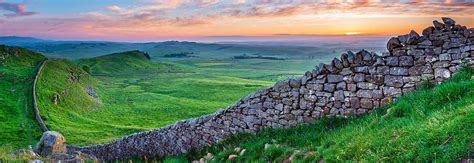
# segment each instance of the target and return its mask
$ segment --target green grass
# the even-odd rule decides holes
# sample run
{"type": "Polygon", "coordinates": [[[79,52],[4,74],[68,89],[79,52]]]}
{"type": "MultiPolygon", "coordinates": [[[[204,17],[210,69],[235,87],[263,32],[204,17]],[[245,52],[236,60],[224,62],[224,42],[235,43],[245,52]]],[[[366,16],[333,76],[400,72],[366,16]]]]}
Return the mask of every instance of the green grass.
{"type": "Polygon", "coordinates": [[[32,86],[35,74],[39,66],[41,61],[45,59],[42,55],[32,52],[22,48],[0,46],[0,151],[4,151],[5,149],[20,148],[25,148],[29,145],[34,145],[41,135],[41,131],[34,117],[32,102],[32,86]],[[10,51],[18,51],[19,55],[14,57],[10,51]]]}
{"type": "Polygon", "coordinates": [[[239,147],[246,150],[245,155],[237,157],[237,161],[275,161],[279,162],[287,160],[292,154],[294,159],[308,162],[323,160],[332,162],[349,160],[356,161],[370,160],[375,161],[420,161],[435,160],[444,162],[458,160],[472,157],[473,151],[472,147],[474,128],[474,82],[471,78],[474,74],[473,69],[465,68],[450,80],[434,88],[427,88],[402,96],[394,104],[378,109],[370,114],[362,117],[353,117],[346,119],[323,119],[312,124],[303,125],[296,128],[284,129],[269,129],[256,134],[241,134],[228,139],[221,143],[201,151],[196,151],[180,157],[170,158],[164,161],[191,160],[197,160],[208,152],[213,153],[217,157],[216,161],[225,161],[230,154],[238,154],[232,149],[239,147]],[[303,154],[293,155],[296,149],[305,152],[314,152],[315,154],[305,158],[303,154]],[[263,145],[268,144],[278,145],[265,150],[263,145]]]}
{"type": "Polygon", "coordinates": [[[143,57],[141,52],[133,51],[77,61],[79,65],[65,60],[57,60],[49,61],[38,84],[40,100],[40,107],[46,123],[51,130],[56,130],[65,135],[69,144],[78,145],[88,145],[109,142],[114,139],[136,132],[154,129],[170,124],[179,120],[195,117],[211,113],[220,108],[224,108],[239,99],[258,89],[272,84],[273,82],[265,81],[242,77],[246,70],[209,70],[188,65],[165,62],[151,61],[143,57]],[[97,104],[85,92],[86,87],[94,87],[101,101],[97,104]],[[71,73],[81,76],[79,82],[71,82],[71,73]],[[92,76],[80,69],[85,65],[89,66],[92,76]],[[58,104],[54,104],[54,98],[55,94],[60,94],[61,100],[58,104]]]}

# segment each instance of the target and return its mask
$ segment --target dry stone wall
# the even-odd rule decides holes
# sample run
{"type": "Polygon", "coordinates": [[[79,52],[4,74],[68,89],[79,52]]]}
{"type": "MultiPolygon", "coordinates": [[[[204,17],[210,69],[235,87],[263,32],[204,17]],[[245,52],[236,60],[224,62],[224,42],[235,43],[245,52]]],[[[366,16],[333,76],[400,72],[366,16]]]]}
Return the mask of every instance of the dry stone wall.
{"type": "Polygon", "coordinates": [[[100,159],[111,160],[144,157],[156,157],[183,154],[194,148],[198,149],[218,142],[233,134],[244,132],[257,132],[264,128],[289,127],[304,123],[312,122],[324,116],[344,116],[364,114],[382,105],[389,103],[399,96],[415,90],[422,81],[428,81],[439,82],[449,78],[464,64],[473,66],[474,44],[474,30],[455,24],[454,20],[447,18],[443,18],[444,23],[434,21],[434,27],[429,27],[424,30],[422,37],[413,30],[409,34],[391,38],[387,43],[388,53],[380,55],[363,50],[356,52],[348,52],[335,59],[329,64],[322,64],[313,70],[307,72],[300,78],[281,81],[270,87],[262,89],[213,114],[193,119],[181,121],[160,129],[130,135],[106,144],[83,147],[69,147],[69,151],[79,151],[96,156],[100,159]]]}

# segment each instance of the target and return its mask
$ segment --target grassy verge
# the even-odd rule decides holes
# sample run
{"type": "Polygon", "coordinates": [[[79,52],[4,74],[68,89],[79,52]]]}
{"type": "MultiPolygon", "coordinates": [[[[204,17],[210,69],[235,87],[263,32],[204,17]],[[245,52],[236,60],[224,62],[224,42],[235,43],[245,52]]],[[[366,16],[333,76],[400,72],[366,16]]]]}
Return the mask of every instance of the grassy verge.
{"type": "Polygon", "coordinates": [[[289,160],[314,161],[372,160],[383,161],[391,160],[406,161],[423,161],[427,160],[448,161],[454,161],[464,158],[472,158],[473,148],[471,144],[474,140],[473,135],[474,129],[474,82],[471,77],[474,73],[472,69],[466,68],[459,72],[450,80],[434,88],[425,88],[401,97],[393,104],[379,109],[368,115],[359,118],[354,117],[346,119],[323,119],[313,124],[303,125],[297,128],[283,129],[269,129],[256,134],[243,134],[230,138],[219,144],[200,151],[190,153],[184,156],[169,158],[165,160],[171,162],[191,160],[196,160],[204,156],[209,152],[214,154],[217,161],[226,161],[231,154],[237,155],[236,161],[282,161],[289,160]],[[233,149],[237,147],[245,150],[243,155],[233,149]]]}

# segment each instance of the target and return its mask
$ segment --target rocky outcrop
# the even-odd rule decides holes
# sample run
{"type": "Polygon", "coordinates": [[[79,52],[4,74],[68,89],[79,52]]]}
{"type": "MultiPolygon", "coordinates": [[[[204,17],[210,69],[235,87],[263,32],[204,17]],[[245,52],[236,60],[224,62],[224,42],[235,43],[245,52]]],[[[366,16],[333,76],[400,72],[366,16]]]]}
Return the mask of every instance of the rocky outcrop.
{"type": "Polygon", "coordinates": [[[388,52],[380,55],[363,50],[354,53],[350,51],[335,59],[329,64],[322,64],[313,70],[307,72],[300,78],[281,81],[270,87],[262,89],[213,114],[177,122],[171,125],[155,130],[133,134],[114,141],[110,143],[83,147],[69,147],[69,151],[78,151],[93,155],[104,160],[117,160],[129,158],[146,157],[148,158],[182,154],[194,149],[199,149],[208,145],[214,144],[236,133],[249,132],[253,133],[265,128],[274,128],[295,126],[299,124],[312,122],[322,117],[348,116],[365,114],[380,106],[394,101],[396,97],[415,90],[422,81],[440,82],[447,79],[463,65],[473,65],[474,45],[474,30],[458,25],[451,19],[443,18],[444,23],[434,22],[434,27],[426,28],[421,36],[413,30],[406,35],[391,38],[387,45],[388,52]]]}
{"type": "Polygon", "coordinates": [[[47,156],[54,154],[62,154],[67,153],[66,143],[65,145],[66,140],[63,135],[55,131],[47,131],[45,132],[44,132],[40,140],[36,145],[34,151],[35,149],[35,152],[44,157],[47,156]]]}

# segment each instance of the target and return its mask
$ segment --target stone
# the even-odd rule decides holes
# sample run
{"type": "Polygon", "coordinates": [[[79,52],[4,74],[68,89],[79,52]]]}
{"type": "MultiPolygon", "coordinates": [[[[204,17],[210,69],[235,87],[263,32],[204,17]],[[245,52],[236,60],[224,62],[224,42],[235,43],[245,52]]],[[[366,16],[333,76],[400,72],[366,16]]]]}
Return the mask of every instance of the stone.
{"type": "Polygon", "coordinates": [[[399,67],[391,67],[390,70],[390,75],[394,75],[399,76],[408,75],[409,73],[408,74],[408,70],[407,68],[399,67]]]}
{"type": "Polygon", "coordinates": [[[386,97],[387,96],[393,97],[398,96],[402,94],[402,92],[401,88],[389,87],[383,87],[383,93],[386,97]]]}
{"type": "Polygon", "coordinates": [[[345,53],[341,55],[341,60],[344,67],[349,67],[350,65],[348,58],[348,54],[346,53],[345,53]]]}
{"type": "Polygon", "coordinates": [[[369,52],[364,49],[358,52],[358,53],[362,54],[362,60],[365,61],[371,61],[372,60],[372,56],[370,52],[369,52]]]}
{"type": "Polygon", "coordinates": [[[444,24],[441,23],[436,20],[432,22],[434,23],[433,24],[436,30],[440,30],[444,28],[444,24]]]}
{"type": "Polygon", "coordinates": [[[357,85],[355,84],[347,84],[347,90],[352,91],[356,91],[357,89],[357,85]]]}
{"type": "Polygon", "coordinates": [[[399,62],[398,57],[388,57],[386,58],[385,59],[386,64],[385,62],[385,64],[389,66],[398,66],[398,60],[399,62]]]}
{"type": "Polygon", "coordinates": [[[393,37],[391,38],[390,38],[387,44],[387,47],[388,51],[393,51],[393,49],[397,48],[402,47],[402,45],[397,37],[393,37]]]}
{"type": "Polygon", "coordinates": [[[384,75],[367,75],[366,78],[367,81],[374,84],[378,85],[382,85],[384,82],[384,75]]]}
{"type": "Polygon", "coordinates": [[[356,94],[357,97],[366,98],[372,98],[372,90],[358,90],[356,94]]]}
{"type": "Polygon", "coordinates": [[[435,29],[433,26],[432,26],[425,28],[422,33],[422,35],[427,37],[432,34],[435,29]]]}
{"type": "Polygon", "coordinates": [[[422,49],[411,49],[407,51],[407,55],[418,56],[424,55],[425,53],[426,52],[422,49]]]}
{"type": "Polygon", "coordinates": [[[413,66],[414,61],[413,56],[400,56],[399,59],[399,65],[402,66],[413,66]]]}
{"type": "Polygon", "coordinates": [[[388,66],[379,66],[381,67],[377,67],[376,74],[382,74],[383,75],[391,73],[390,72],[390,67],[388,66]]]}
{"type": "Polygon", "coordinates": [[[48,156],[52,154],[65,153],[67,152],[66,145],[66,140],[63,135],[58,132],[54,131],[47,131],[42,134],[42,136],[39,141],[36,145],[34,151],[43,157],[48,156]]]}
{"type": "Polygon", "coordinates": [[[311,90],[319,91],[323,90],[323,84],[307,84],[306,87],[311,90]]]}
{"type": "Polygon", "coordinates": [[[299,79],[290,79],[289,81],[290,87],[295,88],[300,88],[301,84],[301,80],[299,79]]]}
{"type": "Polygon", "coordinates": [[[379,57],[377,57],[375,62],[374,62],[373,66],[383,66],[385,64],[383,60],[383,58],[379,57]]]}
{"type": "Polygon", "coordinates": [[[283,104],[277,104],[276,106],[275,104],[275,109],[281,111],[283,111],[283,104]]]}
{"type": "Polygon", "coordinates": [[[345,96],[344,95],[344,91],[342,90],[338,90],[340,91],[335,91],[334,95],[335,99],[336,100],[343,101],[345,96]]]}
{"type": "Polygon", "coordinates": [[[451,60],[451,55],[446,53],[441,54],[439,55],[439,59],[442,61],[447,61],[451,60]]]}
{"type": "Polygon", "coordinates": [[[344,68],[342,61],[338,60],[340,59],[334,58],[332,62],[333,66],[334,67],[338,69],[340,69],[344,68]]]}
{"type": "Polygon", "coordinates": [[[280,81],[276,83],[273,88],[277,91],[280,92],[286,91],[290,89],[289,82],[287,81],[280,81]]]}
{"type": "Polygon", "coordinates": [[[360,102],[359,98],[353,97],[351,98],[350,99],[350,107],[354,109],[356,109],[360,108],[360,102]]]}
{"type": "Polygon", "coordinates": [[[336,85],[336,90],[346,90],[346,83],[345,82],[341,82],[336,85]]]}
{"type": "Polygon", "coordinates": [[[20,149],[12,153],[13,156],[25,156],[30,158],[34,158],[38,156],[37,155],[33,150],[31,146],[32,145],[27,146],[30,148],[26,149],[20,149]]]}
{"type": "Polygon", "coordinates": [[[409,75],[414,76],[423,74],[422,73],[422,68],[424,67],[420,66],[412,66],[414,67],[410,67],[408,70],[409,75]]]}
{"type": "Polygon", "coordinates": [[[354,67],[354,72],[359,73],[366,73],[367,75],[368,71],[368,67],[366,66],[357,66],[359,67],[354,67]]]}
{"type": "Polygon", "coordinates": [[[358,84],[357,82],[357,87],[361,89],[371,89],[369,90],[373,89],[377,89],[379,87],[375,84],[366,82],[359,82],[358,84]]]}
{"type": "Polygon", "coordinates": [[[419,40],[420,36],[416,31],[412,30],[411,31],[408,36],[407,40],[407,44],[409,45],[413,45],[418,43],[418,38],[419,40]]]}
{"type": "Polygon", "coordinates": [[[333,92],[335,89],[335,84],[324,84],[324,89],[323,90],[327,92],[333,92]]]}
{"type": "Polygon", "coordinates": [[[348,51],[347,54],[348,58],[347,59],[349,63],[349,64],[353,64],[354,63],[355,55],[352,51],[348,51]]]}
{"type": "Polygon", "coordinates": [[[372,99],[366,98],[361,98],[360,103],[360,105],[362,108],[371,109],[373,108],[373,104],[372,99]]]}
{"type": "Polygon", "coordinates": [[[442,17],[442,20],[446,26],[451,27],[453,27],[455,25],[455,21],[453,19],[446,17],[442,17]]]}
{"type": "Polygon", "coordinates": [[[398,76],[386,75],[384,78],[384,84],[388,86],[394,87],[398,87],[398,88],[403,86],[403,76],[398,76]]]}
{"type": "Polygon", "coordinates": [[[365,74],[357,73],[354,75],[354,81],[357,82],[361,82],[365,81],[365,74]]]}
{"type": "Polygon", "coordinates": [[[329,74],[327,77],[329,83],[338,83],[342,81],[343,81],[343,77],[344,76],[340,75],[329,74]]]}
{"type": "Polygon", "coordinates": [[[435,78],[438,78],[447,79],[451,77],[451,73],[448,69],[442,68],[438,68],[434,70],[435,74],[434,72],[435,76],[435,78]]]}

